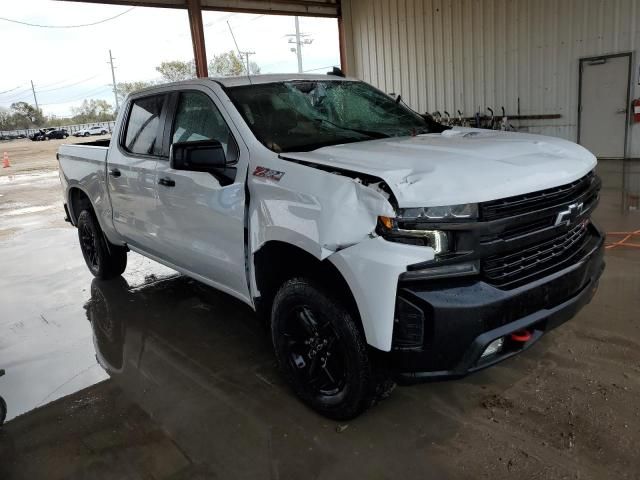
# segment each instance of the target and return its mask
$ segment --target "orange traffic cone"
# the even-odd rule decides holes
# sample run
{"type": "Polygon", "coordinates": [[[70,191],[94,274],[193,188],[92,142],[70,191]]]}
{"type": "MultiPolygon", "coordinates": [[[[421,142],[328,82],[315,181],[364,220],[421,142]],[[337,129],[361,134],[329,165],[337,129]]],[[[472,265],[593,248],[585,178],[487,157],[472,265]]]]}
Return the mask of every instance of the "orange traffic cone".
{"type": "Polygon", "coordinates": [[[7,168],[11,167],[11,165],[9,159],[8,153],[5,150],[3,157],[3,168],[7,168]]]}

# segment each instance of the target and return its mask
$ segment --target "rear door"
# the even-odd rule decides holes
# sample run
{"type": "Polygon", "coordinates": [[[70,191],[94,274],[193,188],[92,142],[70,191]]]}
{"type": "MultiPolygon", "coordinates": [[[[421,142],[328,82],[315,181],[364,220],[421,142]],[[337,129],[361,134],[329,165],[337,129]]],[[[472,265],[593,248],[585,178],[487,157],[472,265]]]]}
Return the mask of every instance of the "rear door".
{"type": "Polygon", "coordinates": [[[110,149],[107,168],[110,195],[115,229],[124,237],[128,244],[150,253],[157,253],[156,248],[157,222],[153,217],[156,207],[156,166],[159,159],[166,160],[168,153],[162,140],[162,136],[168,105],[168,95],[163,93],[133,99],[129,104],[119,139],[110,149]]]}
{"type": "Polygon", "coordinates": [[[597,58],[581,61],[580,116],[579,143],[589,150],[599,158],[614,158],[619,159],[624,157],[627,125],[630,55],[597,58]]]}
{"type": "Polygon", "coordinates": [[[239,166],[235,178],[222,178],[206,172],[185,171],[172,169],[169,160],[164,158],[158,162],[157,171],[158,179],[157,190],[159,227],[157,233],[158,248],[162,250],[162,256],[175,265],[201,277],[210,284],[244,299],[248,299],[248,288],[245,269],[245,241],[244,234],[245,200],[244,181],[247,168],[239,169],[248,162],[248,151],[240,139],[214,92],[206,87],[193,86],[188,90],[174,92],[172,97],[173,111],[166,133],[170,143],[206,140],[218,140],[223,146],[228,164],[239,166]]]}

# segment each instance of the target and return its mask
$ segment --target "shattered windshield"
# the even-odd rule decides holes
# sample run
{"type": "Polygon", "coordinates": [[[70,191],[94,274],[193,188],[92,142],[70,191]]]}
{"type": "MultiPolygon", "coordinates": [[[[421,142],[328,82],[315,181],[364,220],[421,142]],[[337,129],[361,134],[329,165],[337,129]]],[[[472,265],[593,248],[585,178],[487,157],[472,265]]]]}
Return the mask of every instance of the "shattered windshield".
{"type": "Polygon", "coordinates": [[[276,152],[299,151],[309,151],[326,146],[381,138],[413,135],[430,132],[429,127],[422,117],[366,83],[353,81],[312,81],[304,80],[243,86],[228,88],[227,93],[257,138],[268,148],[276,152]]]}

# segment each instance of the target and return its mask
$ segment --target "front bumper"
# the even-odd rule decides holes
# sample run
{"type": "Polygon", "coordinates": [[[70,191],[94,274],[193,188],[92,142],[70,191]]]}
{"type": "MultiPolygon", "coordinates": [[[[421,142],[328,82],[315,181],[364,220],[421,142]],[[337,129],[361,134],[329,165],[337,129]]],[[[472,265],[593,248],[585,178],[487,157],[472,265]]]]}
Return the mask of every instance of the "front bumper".
{"type": "MultiPolygon", "coordinates": [[[[422,380],[460,377],[502,361],[530,347],[545,333],[572,318],[594,296],[604,265],[603,235],[596,231],[584,254],[570,266],[544,277],[513,289],[503,289],[493,286],[478,278],[470,279],[457,278],[427,282],[400,284],[398,288],[398,298],[411,306],[423,318],[422,339],[419,345],[411,346],[394,344],[389,357],[392,370],[405,382],[422,380]],[[505,338],[504,347],[500,352],[482,357],[487,345],[500,338],[505,338]],[[526,329],[531,335],[528,341],[513,341],[510,334],[526,329]]],[[[397,313],[396,322],[407,321],[397,313]]]]}

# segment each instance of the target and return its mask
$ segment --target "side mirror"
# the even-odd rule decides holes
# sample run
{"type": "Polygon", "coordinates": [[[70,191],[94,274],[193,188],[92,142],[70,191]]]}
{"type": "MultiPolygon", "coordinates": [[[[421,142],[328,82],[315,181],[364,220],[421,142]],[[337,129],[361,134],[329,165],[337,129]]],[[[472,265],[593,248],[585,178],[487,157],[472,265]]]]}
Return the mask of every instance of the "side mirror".
{"type": "Polygon", "coordinates": [[[225,169],[226,165],[226,156],[222,144],[216,140],[202,140],[204,141],[184,142],[179,142],[171,145],[170,158],[170,165],[172,169],[181,170],[207,172],[213,173],[225,169]]]}

